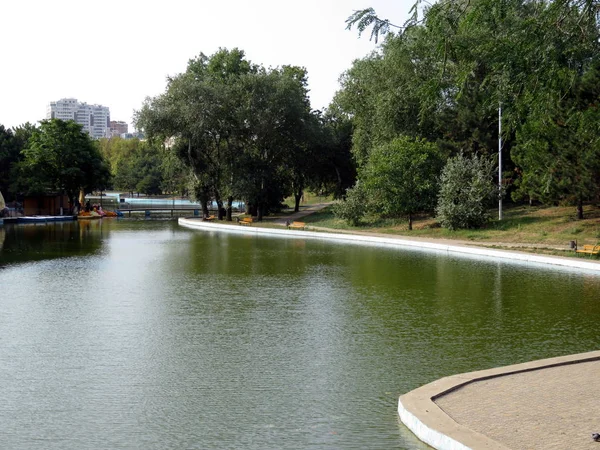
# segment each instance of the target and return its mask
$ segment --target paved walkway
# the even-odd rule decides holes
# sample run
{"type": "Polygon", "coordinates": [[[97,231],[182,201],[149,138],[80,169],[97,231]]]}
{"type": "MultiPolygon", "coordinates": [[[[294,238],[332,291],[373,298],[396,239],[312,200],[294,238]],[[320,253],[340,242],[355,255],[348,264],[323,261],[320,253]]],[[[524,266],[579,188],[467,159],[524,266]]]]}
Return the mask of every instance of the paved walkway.
{"type": "Polygon", "coordinates": [[[600,450],[600,443],[591,440],[591,433],[600,431],[600,361],[593,361],[548,368],[478,381],[435,399],[435,403],[447,414],[458,423],[491,438],[511,449],[580,450],[600,450]]]}
{"type": "MultiPolygon", "coordinates": [[[[325,202],[303,207],[302,205],[299,212],[293,212],[285,216],[274,219],[273,223],[284,226],[286,226],[287,221],[297,221],[301,219],[325,208],[333,204],[333,202],[325,202]]],[[[268,219],[268,217],[264,219],[268,219]]]]}
{"type": "Polygon", "coordinates": [[[592,433],[600,433],[600,411],[596,394],[600,391],[600,350],[581,354],[570,355],[446,377],[420,387],[400,397],[398,409],[401,420],[421,439],[437,449],[512,450],[530,449],[573,450],[600,449],[600,443],[592,439],[592,433]]]}

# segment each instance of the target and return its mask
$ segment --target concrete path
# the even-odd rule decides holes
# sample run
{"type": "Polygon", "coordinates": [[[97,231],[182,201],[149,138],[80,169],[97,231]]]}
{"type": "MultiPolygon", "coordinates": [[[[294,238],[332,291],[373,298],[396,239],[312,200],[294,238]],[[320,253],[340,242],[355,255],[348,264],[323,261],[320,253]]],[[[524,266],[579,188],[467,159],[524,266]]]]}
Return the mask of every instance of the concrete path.
{"type": "Polygon", "coordinates": [[[600,443],[592,439],[592,433],[600,433],[600,408],[597,395],[600,390],[600,351],[576,355],[572,355],[448,377],[426,385],[402,396],[399,402],[399,414],[404,423],[423,440],[438,449],[505,449],[600,450],[600,443]]]}
{"type": "MultiPolygon", "coordinates": [[[[278,217],[271,222],[279,225],[286,226],[287,221],[298,221],[303,218],[323,209],[333,204],[333,202],[325,202],[303,207],[302,205],[299,212],[293,212],[289,214],[282,217],[278,217]]],[[[268,217],[264,219],[268,220],[268,217]]]]}
{"type": "Polygon", "coordinates": [[[600,391],[600,361],[561,366],[480,381],[469,385],[436,399],[435,403],[455,421],[491,438],[513,449],[528,449],[537,448],[549,450],[584,449],[596,450],[600,449],[600,444],[590,439],[593,432],[600,432],[600,407],[598,395],[600,391]]]}

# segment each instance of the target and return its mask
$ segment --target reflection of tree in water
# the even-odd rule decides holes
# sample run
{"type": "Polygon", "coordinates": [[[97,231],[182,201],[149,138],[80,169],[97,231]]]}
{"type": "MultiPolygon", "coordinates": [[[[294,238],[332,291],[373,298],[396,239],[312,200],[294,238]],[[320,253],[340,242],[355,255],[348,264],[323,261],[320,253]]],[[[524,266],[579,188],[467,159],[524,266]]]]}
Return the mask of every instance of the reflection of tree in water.
{"type": "Polygon", "coordinates": [[[76,256],[90,256],[99,250],[102,244],[102,238],[108,230],[103,230],[101,220],[95,221],[86,221],[60,222],[45,224],[22,224],[5,226],[2,230],[4,234],[0,236],[0,242],[4,241],[3,246],[0,244],[0,266],[11,263],[25,262],[76,256]]]}

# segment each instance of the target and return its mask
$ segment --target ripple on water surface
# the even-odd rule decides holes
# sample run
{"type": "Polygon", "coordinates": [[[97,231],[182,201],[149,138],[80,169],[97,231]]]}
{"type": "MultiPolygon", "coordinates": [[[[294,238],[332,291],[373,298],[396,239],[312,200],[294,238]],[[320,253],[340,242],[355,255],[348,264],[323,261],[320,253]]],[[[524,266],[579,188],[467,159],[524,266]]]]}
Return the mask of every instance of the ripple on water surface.
{"type": "Polygon", "coordinates": [[[600,276],[449,257],[437,254],[310,241],[222,235],[184,230],[172,222],[114,221],[98,225],[6,230],[0,261],[0,343],[1,422],[0,447],[13,449],[180,448],[425,448],[397,421],[397,396],[443,375],[593,349],[600,343],[594,327],[600,317],[600,276]]]}

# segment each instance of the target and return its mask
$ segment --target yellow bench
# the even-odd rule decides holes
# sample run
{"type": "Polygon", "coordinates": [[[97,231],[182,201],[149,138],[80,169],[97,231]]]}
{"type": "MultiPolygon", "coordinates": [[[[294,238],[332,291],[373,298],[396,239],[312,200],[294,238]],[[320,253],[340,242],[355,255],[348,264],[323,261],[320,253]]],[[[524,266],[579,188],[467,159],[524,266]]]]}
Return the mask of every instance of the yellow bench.
{"type": "Polygon", "coordinates": [[[582,249],[577,249],[576,252],[578,253],[582,253],[587,254],[596,255],[600,253],[600,245],[584,245],[582,249]]]}
{"type": "Polygon", "coordinates": [[[216,219],[217,218],[213,215],[211,215],[202,219],[205,221],[211,221],[216,219]]]}
{"type": "Polygon", "coordinates": [[[304,230],[306,225],[304,222],[301,222],[295,221],[288,225],[288,229],[300,229],[304,230]]]}
{"type": "Polygon", "coordinates": [[[250,217],[244,217],[246,218],[239,219],[239,224],[242,225],[248,225],[252,223],[253,223],[253,219],[250,217]]]}

